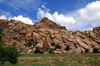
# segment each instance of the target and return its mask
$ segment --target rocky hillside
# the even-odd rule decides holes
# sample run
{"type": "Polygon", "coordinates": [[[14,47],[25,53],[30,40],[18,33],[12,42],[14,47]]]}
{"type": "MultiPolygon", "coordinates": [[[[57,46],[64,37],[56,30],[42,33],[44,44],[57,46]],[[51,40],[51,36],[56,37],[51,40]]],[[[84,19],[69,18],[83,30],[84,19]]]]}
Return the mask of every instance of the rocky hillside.
{"type": "Polygon", "coordinates": [[[98,48],[100,51],[100,27],[96,27],[91,31],[92,30],[82,31],[70,31],[66,30],[66,28],[65,27],[55,23],[55,22],[52,21],[47,18],[44,17],[40,22],[37,22],[33,25],[24,24],[23,22],[17,20],[13,20],[13,19],[9,21],[7,20],[0,20],[0,27],[1,25],[4,29],[3,33],[6,35],[3,37],[5,47],[9,47],[11,45],[15,46],[16,48],[17,46],[18,51],[22,53],[61,53],[59,54],[66,53],[76,53],[76,54],[80,53],[84,53],[86,49],[89,49],[90,54],[91,53],[93,52],[93,48],[98,48]]]}

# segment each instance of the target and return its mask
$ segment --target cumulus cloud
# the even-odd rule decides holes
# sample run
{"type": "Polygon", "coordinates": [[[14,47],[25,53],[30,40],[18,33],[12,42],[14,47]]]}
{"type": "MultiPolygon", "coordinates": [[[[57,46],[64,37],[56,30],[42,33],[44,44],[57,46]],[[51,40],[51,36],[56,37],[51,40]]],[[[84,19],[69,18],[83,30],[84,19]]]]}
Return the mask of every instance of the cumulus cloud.
{"type": "Polygon", "coordinates": [[[17,17],[12,18],[10,16],[9,19],[12,19],[19,20],[27,24],[31,24],[32,25],[33,24],[31,19],[27,18],[29,17],[24,17],[21,15],[20,15],[17,17]]]}
{"type": "MultiPolygon", "coordinates": [[[[61,14],[60,15],[57,11],[52,14],[48,12],[51,10],[44,7],[46,6],[42,5],[42,9],[43,8],[45,9],[43,10],[40,8],[38,8],[39,12],[37,12],[37,18],[40,19],[43,17],[46,17],[58,23],[59,24],[66,26],[67,25],[72,25],[76,23],[76,21],[73,17],[61,14]]],[[[69,26],[68,26],[68,27],[72,28],[69,26]]]]}
{"type": "Polygon", "coordinates": [[[38,8],[37,17],[39,19],[43,18],[41,17],[46,17],[58,23],[59,24],[66,26],[67,29],[70,30],[77,30],[75,29],[84,30],[88,30],[90,28],[94,28],[92,27],[99,26],[100,24],[100,1],[95,1],[93,2],[88,4],[83,8],[79,9],[68,14],[61,14],[57,12],[57,11],[52,14],[50,13],[50,9],[46,8],[43,4],[42,7],[42,8],[38,8]],[[43,7],[45,9],[42,9],[43,7]]]}
{"type": "Polygon", "coordinates": [[[89,3],[88,5],[83,8],[78,10],[78,12],[81,18],[88,21],[90,23],[91,23],[92,26],[97,26],[95,25],[100,24],[100,1],[96,1],[96,2],[89,3]]]}
{"type": "Polygon", "coordinates": [[[0,19],[8,19],[4,16],[6,15],[2,15],[1,14],[0,19]]]}
{"type": "Polygon", "coordinates": [[[12,18],[13,17],[8,17],[8,19],[5,15],[1,15],[0,18],[1,19],[6,19],[11,20],[12,19],[19,20],[27,24],[29,24],[33,25],[32,20],[27,17],[22,17],[24,16],[20,15],[17,17],[16,16],[12,18]]]}

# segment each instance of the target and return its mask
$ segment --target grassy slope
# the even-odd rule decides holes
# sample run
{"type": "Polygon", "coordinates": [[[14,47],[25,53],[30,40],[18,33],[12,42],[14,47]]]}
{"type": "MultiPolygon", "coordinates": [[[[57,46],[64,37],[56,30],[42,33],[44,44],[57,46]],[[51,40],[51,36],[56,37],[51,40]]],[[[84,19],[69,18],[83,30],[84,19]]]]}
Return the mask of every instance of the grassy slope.
{"type": "Polygon", "coordinates": [[[8,62],[1,66],[9,66],[7,65],[12,66],[100,66],[100,54],[81,54],[77,55],[73,54],[21,54],[21,56],[19,58],[19,62],[17,64],[13,65],[8,62]]]}

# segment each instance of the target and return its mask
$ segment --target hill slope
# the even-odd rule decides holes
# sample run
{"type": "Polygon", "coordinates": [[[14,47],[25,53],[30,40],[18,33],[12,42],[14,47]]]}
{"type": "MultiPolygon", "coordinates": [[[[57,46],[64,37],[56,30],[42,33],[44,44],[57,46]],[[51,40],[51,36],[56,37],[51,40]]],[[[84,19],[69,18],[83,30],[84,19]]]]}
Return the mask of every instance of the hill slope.
{"type": "Polygon", "coordinates": [[[44,17],[40,22],[37,22],[33,25],[24,24],[23,22],[17,20],[13,20],[13,19],[9,21],[7,20],[0,20],[0,26],[4,27],[4,31],[2,32],[6,35],[3,37],[4,43],[4,44],[7,48],[10,45],[16,46],[19,51],[19,52],[24,53],[51,53],[49,52],[56,53],[84,53],[85,51],[85,49],[89,49],[90,54],[92,51],[93,53],[93,48],[97,48],[100,49],[100,27],[96,27],[91,31],[92,30],[82,31],[70,31],[66,30],[66,28],[65,27],[55,23],[55,22],[52,21],[47,18],[44,17]],[[59,45],[61,46],[61,48],[56,46],[59,45]],[[67,47],[67,50],[64,49],[67,47]],[[69,46],[69,50],[68,48],[69,46]],[[42,49],[43,48],[45,49],[42,49]]]}

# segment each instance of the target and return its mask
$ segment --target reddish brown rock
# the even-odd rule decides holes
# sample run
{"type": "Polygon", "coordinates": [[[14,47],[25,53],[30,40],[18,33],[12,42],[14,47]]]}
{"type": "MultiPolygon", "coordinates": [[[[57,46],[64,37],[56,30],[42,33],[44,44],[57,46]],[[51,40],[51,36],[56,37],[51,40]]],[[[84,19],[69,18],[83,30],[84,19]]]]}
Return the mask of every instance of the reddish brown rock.
{"type": "Polygon", "coordinates": [[[43,45],[43,48],[47,48],[45,47],[49,46],[49,41],[46,39],[43,45]]]}
{"type": "Polygon", "coordinates": [[[58,24],[57,24],[54,22],[45,17],[43,17],[41,21],[39,22],[41,23],[37,23],[33,24],[36,26],[34,27],[41,28],[45,28],[56,29],[60,29],[65,30],[65,27],[63,27],[58,24]]]}
{"type": "MultiPolygon", "coordinates": [[[[51,44],[53,41],[56,45],[58,43],[63,47],[58,51],[59,50],[54,50],[55,52],[53,53],[74,53],[78,54],[81,53],[85,53],[85,49],[89,49],[90,54],[92,51],[93,53],[93,48],[98,48],[100,51],[100,27],[96,27],[91,31],[92,30],[82,31],[69,31],[64,28],[66,27],[59,25],[61,24],[56,24],[56,23],[52,21],[47,18],[44,17],[40,22],[37,22],[33,25],[24,24],[24,23],[18,20],[15,20],[13,19],[9,21],[10,20],[0,20],[0,26],[4,27],[5,29],[3,33],[5,34],[5,35],[4,39],[3,37],[4,43],[6,46],[11,45],[13,45],[13,42],[17,42],[17,45],[16,46],[19,51],[19,52],[24,53],[34,53],[35,49],[33,48],[39,47],[42,48],[46,48],[48,46],[53,49],[55,49],[55,46],[52,46],[51,44]],[[27,43],[29,41],[33,43],[31,44],[35,44],[36,41],[40,42],[35,45],[37,46],[28,46],[27,43]],[[68,50],[67,52],[65,49],[68,45],[70,48],[69,52],[68,50]],[[23,50],[19,50],[22,48],[23,48],[23,50]],[[31,48],[32,52],[30,50],[31,48]],[[34,52],[33,50],[34,49],[34,52]]],[[[43,50],[41,51],[39,51],[43,53],[45,51],[43,50]]],[[[46,51],[49,52],[49,51],[50,50],[46,51]]]]}
{"type": "Polygon", "coordinates": [[[34,41],[34,42],[38,41],[39,37],[39,35],[37,33],[33,32],[32,38],[34,41]]]}

